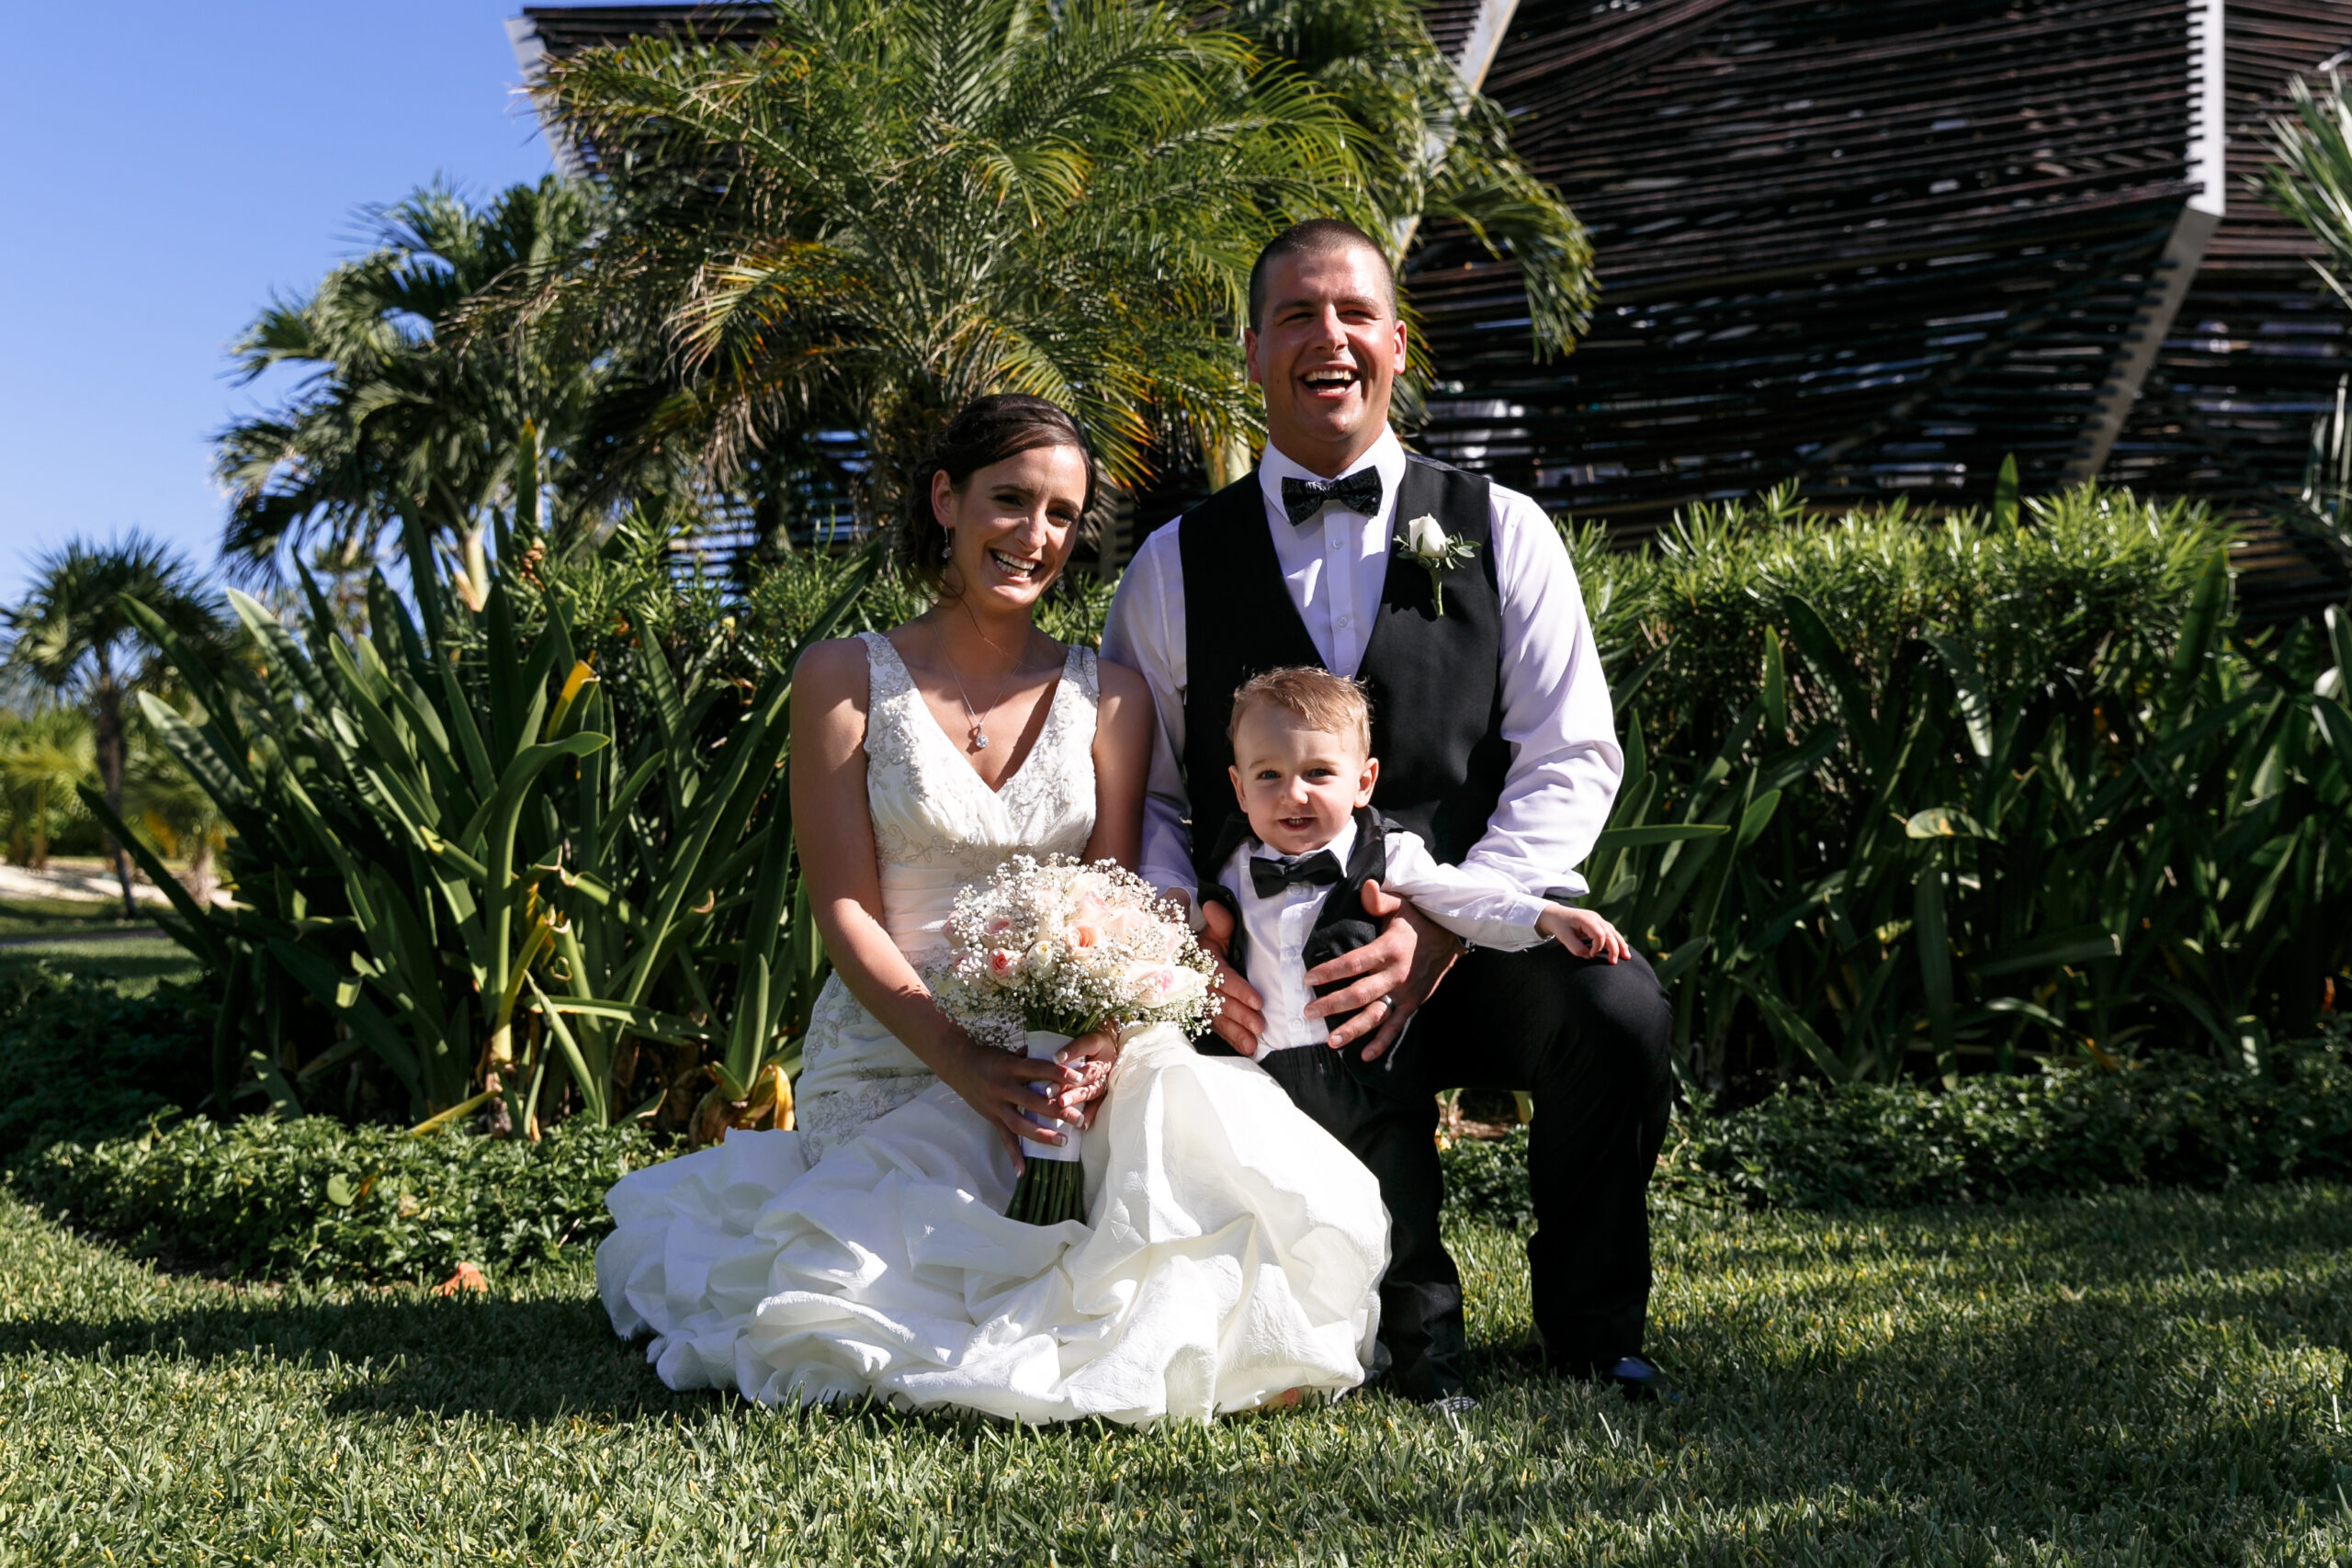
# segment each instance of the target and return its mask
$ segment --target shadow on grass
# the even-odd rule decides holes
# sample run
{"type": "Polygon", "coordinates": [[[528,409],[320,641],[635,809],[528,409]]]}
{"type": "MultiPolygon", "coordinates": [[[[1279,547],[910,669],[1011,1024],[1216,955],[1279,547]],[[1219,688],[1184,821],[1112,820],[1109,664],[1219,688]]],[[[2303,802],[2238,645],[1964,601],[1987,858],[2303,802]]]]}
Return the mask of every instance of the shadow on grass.
{"type": "Polygon", "coordinates": [[[335,1362],[361,1369],[360,1376],[327,1402],[331,1413],[474,1415],[524,1424],[578,1415],[624,1419],[705,1403],[712,1396],[673,1394],[654,1378],[639,1348],[619,1341],[594,1297],[464,1295],[441,1300],[407,1291],[330,1296],[292,1289],[268,1292],[220,1287],[223,1301],[147,1315],[87,1318],[37,1317],[0,1324],[0,1358],[40,1352],[61,1358],[153,1356],[202,1362],[265,1358],[295,1367],[322,1368],[335,1362]]]}
{"type": "MultiPolygon", "coordinates": [[[[2046,1540],[2066,1555],[2098,1557],[2147,1539],[2157,1561],[2241,1561],[2261,1533],[2305,1505],[2333,1518],[2352,1452],[2330,1408],[2352,1338],[2352,1188],[2310,1187],[2213,1194],[2132,1194],[1971,1211],[1726,1220],[1669,1239],[1668,1266],[1688,1275],[1658,1347],[1690,1396],[1679,1409],[1635,1409],[1539,1371],[1520,1348],[1520,1325],[1493,1321],[1473,1348],[1474,1390],[1485,1406],[1464,1420],[1488,1460],[1467,1471],[1441,1462],[1456,1441],[1437,1418],[1383,1402],[1350,1403],[1339,1418],[1270,1416],[1264,1435],[1311,1458],[1257,1472],[1249,1501],[1283,1517],[1325,1511],[1400,1531],[1416,1520],[1450,1520],[1466,1551],[1489,1534],[1498,1561],[1519,1531],[1597,1518],[1624,1531],[1627,1555],[1651,1529],[1793,1562],[1827,1544],[1838,1561],[1928,1561],[1962,1543],[2046,1540]]],[[[167,1304],[0,1323],[0,1357],[130,1358],[342,1370],[318,1396],[325,1415],[625,1424],[764,1420],[716,1393],[673,1394],[611,1330],[583,1275],[526,1281],[516,1294],[437,1300],[407,1290],[372,1294],[169,1284],[167,1304]]],[[[1237,1506],[1228,1462],[1190,1438],[1083,1427],[1065,1440],[1115,1443],[1121,1466],[1211,1514],[1237,1506]]],[[[801,1418],[955,1449],[989,1422],[959,1414],[905,1416],[870,1408],[801,1418]]]]}

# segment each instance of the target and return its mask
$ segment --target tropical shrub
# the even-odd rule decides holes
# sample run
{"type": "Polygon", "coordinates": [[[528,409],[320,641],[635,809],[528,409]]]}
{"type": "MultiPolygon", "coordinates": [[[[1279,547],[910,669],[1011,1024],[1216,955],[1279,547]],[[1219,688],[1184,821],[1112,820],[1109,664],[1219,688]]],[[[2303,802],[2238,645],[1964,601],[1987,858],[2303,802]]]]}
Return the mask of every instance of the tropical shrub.
{"type": "MultiPolygon", "coordinates": [[[[425,529],[413,518],[407,528],[414,611],[377,574],[368,585],[367,630],[353,634],[310,580],[299,637],[251,597],[231,594],[246,639],[237,656],[208,658],[153,624],[203,705],[196,722],[150,700],[145,716],[237,831],[228,859],[237,903],[211,909],[176,894],[173,932],[225,976],[225,994],[212,1060],[218,1102],[228,1105],[247,1072],[283,1112],[296,1110],[345,1064],[367,1057],[390,1076],[408,1115],[453,1115],[493,1097],[514,1127],[532,1131],[549,1085],[563,1086],[596,1124],[678,1098],[714,1055],[722,1103],[743,1102],[805,1014],[822,962],[808,921],[794,916],[787,801],[781,785],[792,647],[752,678],[727,665],[732,639],[704,626],[683,646],[639,634],[632,622],[671,593],[666,579],[645,583],[604,623],[584,626],[547,554],[501,540],[481,614],[437,575],[425,529]],[[678,1049],[683,1058],[652,1067],[653,1102],[627,1105],[644,1042],[678,1049]]],[[[851,568],[803,638],[838,624],[873,570],[871,555],[851,568]]]]}
{"type": "Polygon", "coordinates": [[[637,1127],[602,1128],[578,1117],[533,1142],[455,1134],[418,1135],[315,1115],[285,1121],[257,1115],[226,1127],[201,1117],[97,1144],[57,1143],[18,1165],[13,1176],[19,1190],[62,1216],[122,1238],[135,1251],[214,1264],[234,1274],[296,1280],[438,1280],[465,1262],[492,1274],[544,1265],[570,1249],[587,1250],[612,1228],[602,1196],[617,1178],[659,1157],[654,1138],[637,1127]]]}
{"type": "Polygon", "coordinates": [[[2001,516],[1960,513],[1926,527],[1892,508],[1826,522],[1801,518],[1785,498],[1693,513],[1654,554],[1609,556],[1590,534],[1576,541],[1604,656],[1612,662],[1630,770],[1600,851],[1588,867],[1595,902],[1641,942],[1674,987],[1681,1057],[1700,1086],[1720,1087],[1740,1068],[1806,1066],[1836,1080],[1900,1078],[1921,1057],[1949,1086],[1968,1056],[2006,1070],[2024,1053],[2120,1055],[2149,1037],[2189,1043],[2256,1066],[2277,1033],[2308,1031],[2352,966],[2352,717],[2326,671],[2352,660],[2352,637],[2340,615],[2255,648],[2231,641],[2224,535],[2202,515],[2086,487],[2001,516]]]}

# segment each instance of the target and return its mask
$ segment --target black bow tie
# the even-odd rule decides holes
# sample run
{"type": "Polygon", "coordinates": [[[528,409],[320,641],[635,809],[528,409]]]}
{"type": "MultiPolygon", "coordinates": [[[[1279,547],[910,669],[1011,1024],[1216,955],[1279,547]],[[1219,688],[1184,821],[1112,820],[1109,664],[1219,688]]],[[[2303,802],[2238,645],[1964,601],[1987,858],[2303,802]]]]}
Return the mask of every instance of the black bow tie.
{"type": "Polygon", "coordinates": [[[1289,521],[1295,526],[1314,518],[1326,502],[1331,502],[1368,518],[1376,515],[1385,491],[1378,469],[1368,468],[1339,479],[1329,481],[1284,477],[1281,482],[1283,503],[1289,521]]]}
{"type": "Polygon", "coordinates": [[[1261,899],[1273,897],[1291,885],[1335,886],[1341,878],[1341,869],[1329,850],[1321,850],[1292,862],[1265,857],[1251,857],[1250,866],[1254,892],[1261,899]]]}

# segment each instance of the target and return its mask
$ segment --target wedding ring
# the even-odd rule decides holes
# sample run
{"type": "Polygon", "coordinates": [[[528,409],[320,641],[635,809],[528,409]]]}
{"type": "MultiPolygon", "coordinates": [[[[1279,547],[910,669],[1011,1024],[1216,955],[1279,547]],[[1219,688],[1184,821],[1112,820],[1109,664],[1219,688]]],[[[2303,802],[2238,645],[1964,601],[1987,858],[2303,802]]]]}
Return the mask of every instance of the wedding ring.
{"type": "Polygon", "coordinates": [[[1393,996],[1385,996],[1378,999],[1383,1003],[1388,1013],[1392,1013],[1396,1010],[1396,1005],[1393,996]]]}

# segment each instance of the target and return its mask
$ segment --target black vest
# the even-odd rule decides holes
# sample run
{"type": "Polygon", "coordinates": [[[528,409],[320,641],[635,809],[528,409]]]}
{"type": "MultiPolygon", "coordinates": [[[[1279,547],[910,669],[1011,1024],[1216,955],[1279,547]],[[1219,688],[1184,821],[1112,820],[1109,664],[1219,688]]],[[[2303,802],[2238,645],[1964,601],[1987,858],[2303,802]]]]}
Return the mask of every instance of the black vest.
{"type": "MultiPolygon", "coordinates": [[[[1458,864],[1485,831],[1506,777],[1510,751],[1501,734],[1500,601],[1492,547],[1489,482],[1483,477],[1409,455],[1392,515],[1391,547],[1378,615],[1357,673],[1370,698],[1373,752],[1382,765],[1374,807],[1421,838],[1438,861],[1458,864]],[[1473,558],[1444,572],[1444,614],[1439,616],[1428,571],[1393,553],[1407,521],[1432,514],[1448,536],[1476,547],[1473,558]]],[[[1185,596],[1187,685],[1183,757],[1196,873],[1202,882],[1214,881],[1230,821],[1242,821],[1227,773],[1232,761],[1227,731],[1233,691],[1249,677],[1273,668],[1323,663],[1286,590],[1258,476],[1254,471],[1186,513],[1177,525],[1185,596]]]]}

